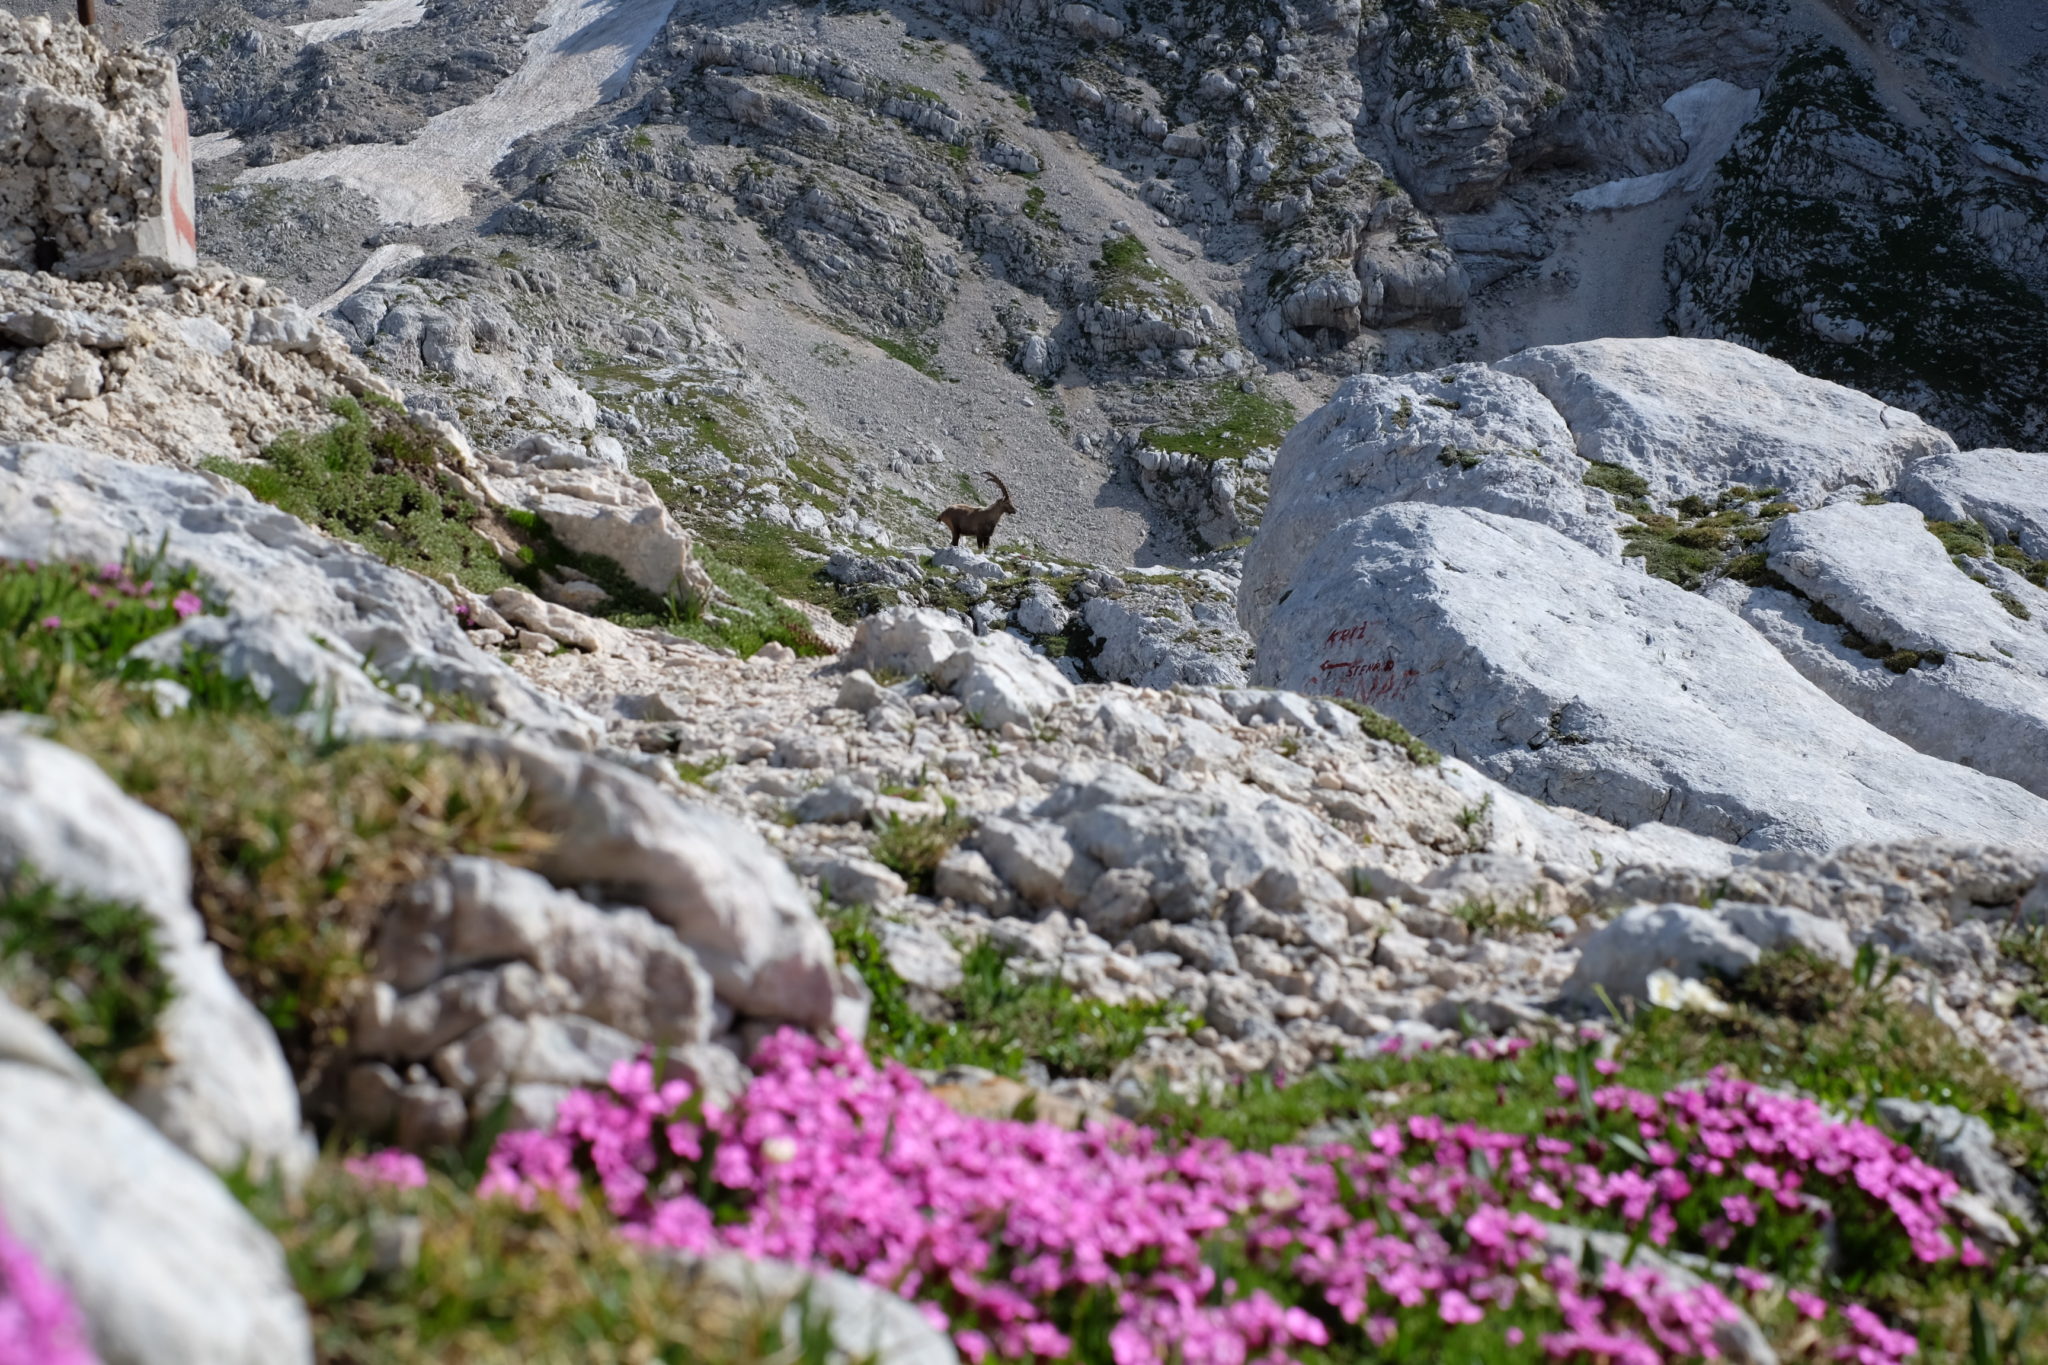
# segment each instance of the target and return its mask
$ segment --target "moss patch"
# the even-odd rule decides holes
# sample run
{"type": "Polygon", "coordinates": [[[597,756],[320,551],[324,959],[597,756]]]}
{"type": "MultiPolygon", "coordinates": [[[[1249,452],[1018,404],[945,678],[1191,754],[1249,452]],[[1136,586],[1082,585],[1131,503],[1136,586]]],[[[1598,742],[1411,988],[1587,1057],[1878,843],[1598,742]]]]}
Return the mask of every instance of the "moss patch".
{"type": "Polygon", "coordinates": [[[0,994],[41,1019],[116,1093],[126,1092],[163,1060],[157,1037],[158,1021],[172,999],[173,985],[158,955],[155,920],[136,906],[64,893],[20,870],[0,879],[0,994]]]}
{"type": "Polygon", "coordinates": [[[888,964],[869,911],[850,911],[833,918],[832,931],[842,959],[859,971],[874,997],[867,1047],[872,1055],[893,1057],[909,1065],[936,1069],[970,1064],[1015,1076],[1033,1061],[1055,1077],[1105,1078],[1139,1047],[1150,1030],[1173,1024],[1176,1012],[1167,1005],[1111,1005],[1078,996],[1055,976],[1034,976],[1014,971],[1010,954],[986,938],[963,953],[961,985],[946,993],[931,1018],[913,1008],[908,987],[888,964]]]}
{"type": "Polygon", "coordinates": [[[1157,425],[1144,430],[1143,441],[1157,450],[1193,455],[1208,460],[1243,457],[1258,449],[1278,446],[1298,418],[1292,405],[1256,387],[1246,393],[1237,381],[1217,381],[1197,396],[1188,394],[1188,417],[1182,422],[1157,425]]]}

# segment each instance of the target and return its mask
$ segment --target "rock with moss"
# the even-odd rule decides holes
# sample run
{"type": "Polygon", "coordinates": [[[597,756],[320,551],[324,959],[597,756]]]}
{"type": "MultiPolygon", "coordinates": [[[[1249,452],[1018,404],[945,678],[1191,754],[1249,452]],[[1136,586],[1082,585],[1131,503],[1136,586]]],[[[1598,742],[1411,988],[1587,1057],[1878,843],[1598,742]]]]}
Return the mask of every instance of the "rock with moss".
{"type": "Polygon", "coordinates": [[[1412,726],[1423,738],[1524,793],[1629,826],[1655,820],[1752,848],[1822,848],[1858,839],[1958,833],[2025,848],[2048,848],[2048,804],[2021,788],[1920,753],[1850,714],[1803,677],[1747,625],[1720,607],[1601,556],[1536,523],[1478,511],[1400,503],[1344,523],[1321,539],[1293,574],[1291,591],[1259,631],[1255,681],[1360,700],[1412,726]]]}
{"type": "Polygon", "coordinates": [[[211,474],[135,464],[71,446],[0,445],[0,557],[46,561],[118,562],[133,546],[162,547],[168,564],[194,567],[231,610],[228,618],[199,616],[151,643],[156,651],[218,648],[251,675],[273,675],[279,706],[367,701],[402,711],[416,710],[432,694],[459,697],[515,725],[587,742],[597,724],[573,705],[543,694],[468,642],[448,591],[376,559],[357,546],[337,541],[211,474]]]}
{"type": "Polygon", "coordinates": [[[138,906],[153,924],[156,954],[169,978],[172,996],[156,1022],[164,1065],[145,1071],[127,1098],[171,1140],[208,1164],[225,1171],[243,1163],[296,1176],[312,1160],[310,1141],[302,1134],[297,1087],[275,1036],[262,1016],[236,989],[192,904],[190,854],[173,822],[127,797],[90,761],[59,745],[18,732],[0,730],[0,878],[29,878],[74,894],[138,906]]]}
{"type": "Polygon", "coordinates": [[[1984,527],[1992,542],[2014,545],[2035,561],[2048,560],[2048,455],[1994,448],[1938,455],[1912,463],[1898,483],[1897,498],[1915,506],[1931,520],[1976,523],[1984,527]]]}
{"type": "Polygon", "coordinates": [[[1815,506],[1834,494],[1889,490],[1907,464],[1922,457],[1955,451],[1953,440],[1912,413],[1841,385],[1803,375],[1781,361],[1727,342],[1673,338],[1605,339],[1525,350],[1496,363],[1494,368],[1529,380],[1556,406],[1583,457],[1627,469],[1645,478],[1651,498],[1665,502],[1690,494],[1712,497],[1732,485],[1774,489],[1800,506],[1815,506]]]}
{"type": "Polygon", "coordinates": [[[1806,677],[1849,711],[1924,752],[2019,784],[2048,797],[2048,594],[1986,554],[1956,556],[1912,506],[1843,503],[1781,518],[1764,544],[1768,566],[1787,587],[1725,588],[1722,595],[1806,677]]]}

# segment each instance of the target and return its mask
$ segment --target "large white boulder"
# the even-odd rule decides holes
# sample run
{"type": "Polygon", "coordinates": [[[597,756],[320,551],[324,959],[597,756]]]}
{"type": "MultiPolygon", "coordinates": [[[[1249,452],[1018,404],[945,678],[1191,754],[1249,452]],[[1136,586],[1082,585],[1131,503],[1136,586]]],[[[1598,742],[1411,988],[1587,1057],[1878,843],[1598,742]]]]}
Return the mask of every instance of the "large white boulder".
{"type": "Polygon", "coordinates": [[[315,1358],[305,1309],[289,1278],[280,1248],[211,1173],[98,1086],[80,1062],[32,1019],[0,998],[0,1041],[0,1082],[0,1206],[9,1228],[68,1289],[87,1325],[94,1349],[105,1365],[295,1365],[315,1358]]]}
{"type": "MultiPolygon", "coordinates": [[[[328,652],[342,662],[367,659],[385,679],[471,699],[516,725],[585,741],[602,731],[593,717],[541,691],[466,641],[448,592],[417,576],[387,565],[355,545],[332,539],[216,474],[139,465],[78,448],[32,443],[0,446],[0,559],[118,561],[129,549],[153,550],[162,542],[169,563],[194,567],[246,622],[278,619],[277,648],[259,650],[264,667],[289,664],[306,636],[318,636],[347,648],[328,652]]],[[[219,628],[193,621],[183,628],[195,644],[213,642],[219,628]]]]}
{"type": "Polygon", "coordinates": [[[75,894],[136,905],[155,921],[158,954],[175,990],[158,1022],[166,1063],[127,1098],[174,1142],[217,1170],[244,1162],[298,1174],[312,1159],[310,1141],[302,1135],[297,1088],[273,1030],[233,984],[190,901],[191,875],[187,845],[172,821],[128,798],[92,763],[67,748],[22,734],[0,729],[0,874],[29,869],[40,880],[75,894]]]}
{"type": "Polygon", "coordinates": [[[1303,556],[1334,526],[1392,502],[1418,502],[1472,507],[1540,522],[1610,557],[1621,552],[1612,497],[1582,483],[1589,466],[1574,447],[1573,433],[1541,391],[1529,381],[1476,364],[1389,378],[1369,375],[1349,379],[1329,402],[1295,427],[1280,447],[1270,478],[1270,500],[1262,523],[1275,531],[1258,537],[1247,552],[1239,602],[1239,617],[1254,634],[1289,588],[1303,556]]]}
{"type": "Polygon", "coordinates": [[[1352,521],[1323,538],[1296,571],[1292,593],[1274,610],[1258,640],[1257,681],[1374,705],[1434,744],[1528,795],[1585,810],[1627,827],[1654,820],[1750,847],[1823,849],[1835,845],[1936,834],[2037,849],[2048,848],[2048,804],[2012,784],[1930,758],[1850,715],[1807,681],[1747,625],[1717,605],[1626,567],[1533,522],[1462,509],[1400,503],[1352,521]]]}
{"type": "MultiPolygon", "coordinates": [[[[2023,619],[2001,604],[1989,582],[1978,582],[1959,568],[1914,508],[1901,504],[1867,506],[1851,503],[1790,515],[1776,522],[1765,545],[1769,566],[1804,597],[1769,588],[1753,589],[1739,600],[1742,613],[1798,670],[1846,708],[1923,752],[1999,776],[2048,797],[2048,597],[2014,575],[2007,590],[2011,601],[2033,596],[2042,612],[2023,619]],[[1845,642],[1845,636],[1870,649],[1876,658],[1845,642]]],[[[1986,562],[1986,576],[2001,570],[1986,562]]]]}
{"type": "Polygon", "coordinates": [[[1934,520],[1980,522],[1996,541],[2017,544],[2034,558],[2048,558],[2048,455],[2001,449],[1984,449],[1937,455],[1912,463],[1898,483],[1897,495],[1934,520]]]}
{"type": "Polygon", "coordinates": [[[959,699],[966,713],[986,729],[998,729],[1007,724],[1027,727],[1073,693],[1074,685],[1043,656],[1033,654],[1018,638],[1003,631],[977,639],[973,648],[955,654],[938,664],[932,677],[959,699]]]}
{"type": "Polygon", "coordinates": [[[1731,343],[1705,339],[1650,338],[1598,340],[1528,349],[1494,363],[1494,369],[1532,381],[1552,403],[1571,429],[1579,455],[1622,466],[1644,477],[1659,500],[1699,493],[1710,498],[1731,485],[1780,488],[1794,502],[1813,507],[1835,492],[1889,490],[1906,464],[1922,457],[1955,451],[1953,440],[1915,415],[1849,388],[1806,376],[1780,361],[1731,343]]]}

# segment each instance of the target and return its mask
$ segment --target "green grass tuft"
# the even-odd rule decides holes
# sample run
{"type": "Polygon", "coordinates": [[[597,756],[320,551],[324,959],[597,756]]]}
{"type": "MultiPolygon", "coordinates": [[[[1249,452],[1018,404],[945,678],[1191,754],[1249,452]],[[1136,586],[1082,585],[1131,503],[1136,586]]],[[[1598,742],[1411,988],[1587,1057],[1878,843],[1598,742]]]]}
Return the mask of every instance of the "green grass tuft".
{"type": "Polygon", "coordinates": [[[1029,1061],[1041,1064],[1054,1077],[1105,1078],[1139,1047],[1149,1030],[1172,1025],[1177,1014],[1169,1005],[1112,1005],[1078,996],[1055,976],[1034,977],[1012,971],[1010,953],[986,938],[962,954],[963,983],[944,996],[938,1018],[927,1018],[911,1006],[909,989],[888,964],[869,911],[855,910],[835,916],[831,928],[841,956],[861,974],[873,997],[867,1046],[872,1055],[892,1057],[912,1066],[938,1069],[969,1064],[1016,1076],[1029,1061]]]}
{"type": "Polygon", "coordinates": [[[1437,750],[1416,737],[1398,722],[1366,705],[1346,698],[1330,696],[1329,700],[1359,717],[1362,731],[1367,737],[1401,747],[1411,762],[1417,766],[1438,765],[1443,757],[1437,750]]]}
{"type": "Polygon", "coordinates": [[[1590,467],[1581,480],[1585,485],[1606,490],[1618,498],[1643,499],[1649,495],[1649,484],[1643,476],[1620,465],[1597,461],[1589,461],[1590,467]]]}
{"type": "Polygon", "coordinates": [[[945,798],[945,815],[910,819],[892,813],[876,836],[873,849],[875,859],[901,876],[914,893],[932,895],[933,878],[938,864],[975,826],[972,818],[958,813],[951,798],[945,798]]]}
{"type": "Polygon", "coordinates": [[[155,920],[140,907],[63,893],[20,869],[0,880],[0,993],[42,1020],[116,1093],[126,1092],[163,1060],[157,1039],[159,1019],[172,1000],[173,984],[158,955],[155,920]]]}
{"type": "Polygon", "coordinates": [[[1194,400],[1184,422],[1147,427],[1142,436],[1145,443],[1158,450],[1188,454],[1211,460],[1243,457],[1258,449],[1277,446],[1297,421],[1293,405],[1257,390],[1244,393],[1238,380],[1217,381],[1205,394],[1194,400]]]}

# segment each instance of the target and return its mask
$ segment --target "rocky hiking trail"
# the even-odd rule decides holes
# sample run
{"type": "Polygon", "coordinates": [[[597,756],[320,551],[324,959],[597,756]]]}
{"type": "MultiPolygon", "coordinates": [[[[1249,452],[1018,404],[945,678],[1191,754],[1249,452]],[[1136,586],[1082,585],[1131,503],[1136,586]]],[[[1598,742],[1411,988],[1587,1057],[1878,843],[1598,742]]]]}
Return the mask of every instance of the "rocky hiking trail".
{"type": "MultiPolygon", "coordinates": [[[[224,176],[356,165],[404,228],[323,180],[208,190],[213,230],[245,266],[254,204],[346,234],[389,261],[316,314],[275,281],[150,258],[132,227],[157,210],[172,59],[0,14],[0,127],[37,153],[0,177],[0,644],[0,1365],[475,1361],[952,1362],[2008,1362],[2048,1356],[2042,1184],[2048,1165],[2048,455],[1977,445],[1935,419],[1723,339],[1576,336],[1482,361],[1395,337],[1384,372],[1268,362],[1364,336],[1357,309],[1437,308],[1492,176],[1513,196],[1508,112],[1610,38],[1578,8],[1277,16],[1264,36],[1082,5],[980,12],[969,43],[927,13],[638,8],[477,11],[458,4],[197,17],[255,37],[179,56],[187,94],[252,145],[209,162],[224,176]],[[1195,231],[1195,166],[1333,61],[1382,85],[1460,61],[1494,121],[1390,101],[1396,194],[1363,175],[1342,131],[1226,153],[1283,231],[1323,200],[1375,203],[1353,244],[1300,236],[1260,343],[1226,302],[1235,218],[1195,231]],[[1024,499],[987,552],[944,546],[930,515],[992,466],[1024,499]],[[1054,87],[1091,123],[960,131],[1021,113],[1025,40],[1097,61],[1054,87]],[[1184,163],[1140,201],[1090,157],[1143,144],[1184,163]],[[468,168],[410,208],[392,195],[457,150],[468,168]],[[835,156],[920,209],[823,183],[835,156]],[[302,77],[329,122],[257,110],[302,77]]],[[[1686,165],[1659,131],[1584,125],[1583,189],[1686,165]]],[[[1695,6],[1713,52],[1751,48],[1761,20],[1695,6]]],[[[1671,75],[1700,60],[1626,30],[1671,75]]]]}

